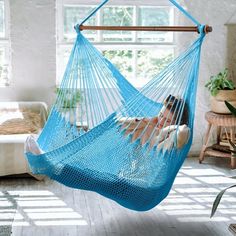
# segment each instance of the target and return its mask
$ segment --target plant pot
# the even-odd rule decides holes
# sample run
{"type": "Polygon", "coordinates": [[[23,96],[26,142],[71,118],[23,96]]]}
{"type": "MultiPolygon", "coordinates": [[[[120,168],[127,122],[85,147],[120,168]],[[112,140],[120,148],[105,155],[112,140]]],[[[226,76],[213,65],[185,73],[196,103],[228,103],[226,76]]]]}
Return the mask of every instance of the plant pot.
{"type": "Polygon", "coordinates": [[[75,107],[77,108],[62,108],[62,113],[64,117],[67,120],[65,121],[69,121],[72,125],[75,121],[75,118],[77,123],[77,121],[81,121],[82,117],[81,119],[81,109],[80,111],[79,107],[75,107]]]}
{"type": "Polygon", "coordinates": [[[211,106],[211,110],[216,113],[225,114],[231,114],[231,113],[225,104],[224,100],[225,101],[227,101],[234,106],[236,106],[236,89],[234,90],[220,90],[216,96],[215,97],[211,96],[210,101],[211,106]]]}

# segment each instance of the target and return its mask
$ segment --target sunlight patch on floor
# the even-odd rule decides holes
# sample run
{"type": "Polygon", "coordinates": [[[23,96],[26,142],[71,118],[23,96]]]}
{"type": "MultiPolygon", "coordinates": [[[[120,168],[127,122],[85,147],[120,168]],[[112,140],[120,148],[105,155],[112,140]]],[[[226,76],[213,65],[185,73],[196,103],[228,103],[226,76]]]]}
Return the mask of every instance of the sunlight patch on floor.
{"type": "Polygon", "coordinates": [[[205,210],[191,209],[189,210],[179,210],[165,211],[166,214],[171,215],[209,215],[209,212],[204,209],[205,210]]]}
{"type": "Polygon", "coordinates": [[[204,209],[207,207],[200,205],[196,204],[192,205],[194,204],[178,204],[174,205],[176,204],[171,205],[167,203],[168,204],[163,205],[165,204],[163,204],[159,206],[158,205],[158,209],[166,211],[164,210],[177,210],[192,209],[190,210],[195,209],[204,209]]]}
{"type": "Polygon", "coordinates": [[[201,185],[201,182],[195,180],[189,177],[185,177],[179,176],[181,177],[176,178],[174,182],[175,185],[180,185],[193,184],[197,184],[201,185]]]}
{"type": "Polygon", "coordinates": [[[40,191],[7,191],[4,195],[4,192],[0,192],[0,225],[25,226],[30,226],[34,225],[41,226],[59,225],[84,226],[88,225],[87,221],[83,219],[82,215],[72,209],[73,208],[68,207],[66,203],[51,192],[46,190],[40,191]]]}
{"type": "Polygon", "coordinates": [[[176,218],[179,220],[177,221],[184,222],[210,222],[208,221],[217,222],[224,222],[222,221],[226,222],[230,220],[231,219],[229,219],[225,217],[215,217],[211,218],[207,217],[197,216],[195,217],[182,217],[176,218]]]}
{"type": "Polygon", "coordinates": [[[189,193],[187,194],[192,193],[214,193],[214,194],[219,192],[219,189],[217,188],[210,188],[204,187],[198,186],[200,187],[190,186],[189,187],[187,186],[183,188],[176,187],[178,188],[174,188],[176,192],[183,193],[189,193]]]}
{"type": "Polygon", "coordinates": [[[184,174],[191,176],[207,176],[212,175],[210,176],[214,175],[219,176],[219,175],[224,176],[224,173],[221,172],[213,169],[209,169],[209,168],[207,169],[192,169],[188,170],[187,168],[187,170],[185,169],[181,170],[181,173],[184,174]]]}
{"type": "Polygon", "coordinates": [[[34,221],[35,225],[40,226],[52,226],[59,225],[57,226],[65,225],[63,226],[69,225],[74,226],[78,225],[76,226],[84,226],[88,225],[86,221],[84,220],[58,220],[56,221],[34,221]]]}
{"type": "Polygon", "coordinates": [[[213,203],[217,195],[221,190],[230,185],[236,183],[236,180],[228,177],[223,172],[209,168],[196,168],[194,169],[189,166],[184,166],[180,171],[175,181],[171,192],[167,198],[157,207],[170,216],[177,217],[176,219],[181,222],[226,222],[231,221],[235,219],[236,210],[232,210],[234,206],[236,209],[236,199],[233,193],[235,193],[236,189],[230,190],[226,192],[222,198],[215,215],[213,218],[210,218],[211,211],[213,203]]]}
{"type": "Polygon", "coordinates": [[[221,176],[214,176],[210,177],[196,177],[196,179],[209,184],[215,184],[219,185],[226,184],[235,184],[236,182],[234,179],[229,178],[221,176]]]}

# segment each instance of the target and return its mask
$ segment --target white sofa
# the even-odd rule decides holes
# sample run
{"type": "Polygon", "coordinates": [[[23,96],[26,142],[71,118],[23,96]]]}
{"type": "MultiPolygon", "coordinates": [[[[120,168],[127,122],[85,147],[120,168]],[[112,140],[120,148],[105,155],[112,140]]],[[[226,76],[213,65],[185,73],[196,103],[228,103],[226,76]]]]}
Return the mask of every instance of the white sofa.
{"type": "MultiPolygon", "coordinates": [[[[5,130],[3,131],[6,133],[0,133],[0,176],[4,176],[8,175],[28,173],[30,174],[30,172],[27,161],[24,154],[24,144],[26,139],[30,134],[28,130],[27,133],[13,134],[7,134],[5,130]]],[[[39,102],[0,102],[0,130],[1,128],[1,120],[3,125],[4,121],[5,123],[4,116],[6,120],[6,114],[10,114],[10,120],[15,114],[19,115],[21,110],[29,112],[29,114],[36,114],[38,119],[40,116],[40,127],[44,127],[43,126],[47,118],[47,107],[45,103],[39,102]],[[15,112],[18,111],[20,112],[15,112]]],[[[36,132],[40,132],[40,129],[36,132]]]]}

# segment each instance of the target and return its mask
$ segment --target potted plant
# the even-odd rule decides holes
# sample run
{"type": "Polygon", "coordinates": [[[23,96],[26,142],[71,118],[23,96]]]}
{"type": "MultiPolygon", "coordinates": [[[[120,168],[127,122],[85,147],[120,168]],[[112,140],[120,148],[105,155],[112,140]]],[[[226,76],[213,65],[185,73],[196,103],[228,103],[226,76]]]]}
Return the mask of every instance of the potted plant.
{"type": "Polygon", "coordinates": [[[57,94],[60,98],[59,99],[60,103],[58,103],[60,106],[61,111],[70,122],[73,123],[78,120],[80,119],[81,114],[79,107],[80,102],[81,104],[82,98],[80,90],[76,89],[77,90],[70,88],[56,88],[56,92],[57,94]]]}
{"type": "MultiPolygon", "coordinates": [[[[213,217],[216,211],[222,197],[226,191],[227,190],[231,188],[236,187],[236,184],[233,185],[228,187],[224,189],[219,193],[214,201],[211,213],[211,217],[213,217]]],[[[233,115],[236,117],[236,107],[235,107],[230,103],[227,101],[225,101],[225,104],[226,106],[232,114],[233,115]]],[[[230,139],[229,141],[231,148],[231,155],[236,158],[236,144],[234,144],[230,139]]],[[[236,176],[235,176],[231,178],[236,178],[236,176]]]]}
{"type": "Polygon", "coordinates": [[[210,104],[211,102],[211,109],[213,112],[226,114],[230,114],[230,112],[226,106],[224,100],[228,101],[234,106],[236,106],[236,87],[234,83],[231,79],[231,77],[232,77],[227,68],[225,68],[225,69],[216,75],[215,76],[211,76],[209,81],[205,84],[205,87],[210,91],[211,95],[210,104]]]}
{"type": "Polygon", "coordinates": [[[77,108],[81,100],[81,94],[80,90],[76,90],[68,88],[56,88],[56,92],[58,96],[60,96],[62,100],[61,101],[61,108],[68,109],[73,108],[77,108]]]}

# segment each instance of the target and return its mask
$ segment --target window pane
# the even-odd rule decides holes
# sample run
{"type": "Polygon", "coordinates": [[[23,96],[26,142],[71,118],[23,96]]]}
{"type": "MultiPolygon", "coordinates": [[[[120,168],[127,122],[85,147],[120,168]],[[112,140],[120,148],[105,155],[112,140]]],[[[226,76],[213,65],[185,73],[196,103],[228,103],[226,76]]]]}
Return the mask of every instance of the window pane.
{"type": "Polygon", "coordinates": [[[0,1],[0,37],[5,37],[5,21],[4,6],[4,2],[2,1],[0,1]]]}
{"type": "MultiPolygon", "coordinates": [[[[127,78],[134,78],[134,71],[133,66],[134,60],[133,53],[135,53],[131,50],[104,50],[102,52],[105,57],[113,63],[122,74],[123,75],[127,78]]],[[[60,85],[62,79],[71,53],[71,47],[68,46],[64,46],[57,50],[57,85],[60,85]]]]}
{"type": "MultiPolygon", "coordinates": [[[[74,31],[74,26],[82,21],[89,13],[94,8],[91,6],[64,6],[64,39],[67,41],[72,41],[76,36],[75,29],[74,31]]],[[[95,31],[84,31],[84,36],[85,34],[87,38],[93,41],[95,41],[97,37],[97,32],[95,31]]],[[[91,17],[86,23],[86,25],[95,25],[97,20],[96,19],[95,17],[91,17]]]]}
{"type": "Polygon", "coordinates": [[[103,51],[104,56],[110,60],[119,70],[134,86],[138,87],[142,87],[147,83],[155,76],[173,60],[174,53],[172,48],[168,48],[164,49],[158,49],[128,50],[107,50],[103,51]]]}
{"type": "Polygon", "coordinates": [[[134,56],[133,51],[131,50],[105,50],[104,52],[103,50],[103,55],[115,65],[122,74],[123,75],[127,78],[130,78],[134,76],[133,62],[134,56]]]}
{"type": "Polygon", "coordinates": [[[3,86],[8,86],[9,84],[9,66],[6,54],[7,47],[4,46],[0,46],[0,87],[3,86]]]}
{"type": "Polygon", "coordinates": [[[137,84],[142,86],[148,82],[155,76],[173,60],[173,49],[156,49],[148,50],[144,49],[146,50],[138,50],[137,53],[137,84]]]}
{"type": "MultiPolygon", "coordinates": [[[[132,26],[133,24],[134,12],[134,8],[132,7],[104,7],[103,10],[102,21],[102,25],[109,26],[132,26]]],[[[133,40],[133,32],[125,31],[105,31],[101,34],[103,35],[103,39],[104,41],[115,42],[122,42],[120,41],[128,42],[133,40]]]]}
{"type": "MultiPolygon", "coordinates": [[[[141,87],[147,83],[155,76],[173,60],[174,51],[173,48],[167,48],[163,49],[154,49],[132,50],[103,50],[103,55],[114,64],[124,77],[130,81],[133,85],[137,87],[141,87]]],[[[62,47],[58,52],[57,75],[57,85],[59,85],[63,76],[71,51],[71,47],[62,47]]]]}
{"type": "MultiPolygon", "coordinates": [[[[142,86],[159,73],[161,69],[165,67],[173,58],[173,48],[165,47],[156,49],[156,47],[146,47],[145,43],[173,43],[173,32],[142,32],[120,31],[85,31],[83,32],[89,40],[102,43],[101,45],[97,45],[105,56],[105,57],[109,59],[132,84],[138,87],[142,86]],[[116,48],[111,45],[109,47],[109,42],[116,42],[123,45],[116,48]]],[[[123,6],[105,6],[94,16],[85,25],[122,26],[131,26],[135,25],[150,26],[157,26],[174,25],[174,7],[148,6],[123,6]]],[[[70,5],[66,4],[64,7],[64,34],[65,42],[71,42],[76,35],[74,30],[74,26],[87,16],[95,6],[87,5],[70,5]]],[[[70,52],[68,45],[59,45],[57,53],[58,57],[57,67],[58,75],[58,83],[62,77],[70,52]]]]}
{"type": "MultiPolygon", "coordinates": [[[[139,25],[146,26],[164,26],[173,25],[173,10],[172,8],[162,7],[140,7],[138,21],[139,25]]],[[[173,42],[173,33],[171,32],[138,32],[138,41],[145,42],[173,42]]]]}

